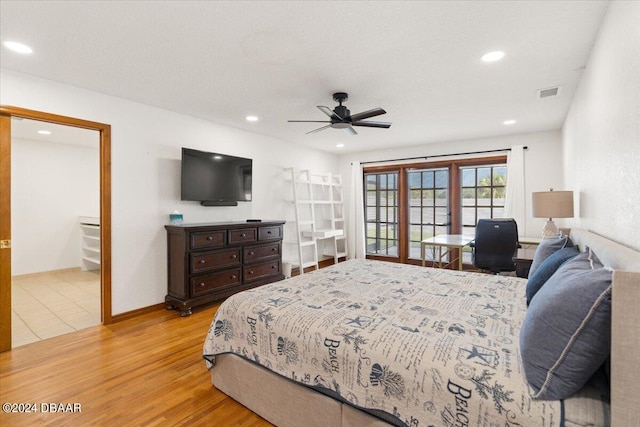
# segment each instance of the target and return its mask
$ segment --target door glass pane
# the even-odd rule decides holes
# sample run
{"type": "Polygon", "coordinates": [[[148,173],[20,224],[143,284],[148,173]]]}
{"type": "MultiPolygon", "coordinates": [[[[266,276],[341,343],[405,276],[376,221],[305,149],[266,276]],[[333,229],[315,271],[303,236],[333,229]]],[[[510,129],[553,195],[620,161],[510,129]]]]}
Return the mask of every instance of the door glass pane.
{"type": "Polygon", "coordinates": [[[502,164],[497,165],[470,167],[460,167],[463,187],[461,192],[462,218],[463,233],[471,235],[475,234],[475,226],[478,220],[484,218],[490,218],[503,217],[504,213],[506,178],[506,165],[502,164]]]}
{"type": "Polygon", "coordinates": [[[477,223],[476,214],[476,208],[474,207],[466,208],[468,207],[463,207],[462,210],[462,225],[465,226],[470,226],[475,227],[476,223],[477,223]]]}
{"type": "Polygon", "coordinates": [[[462,191],[462,206],[475,206],[476,204],[476,191],[475,187],[471,188],[463,188],[462,191]]]}
{"type": "Polygon", "coordinates": [[[407,171],[407,179],[411,186],[409,205],[411,206],[409,213],[409,259],[420,259],[420,241],[438,234],[448,234],[450,222],[449,193],[449,170],[445,167],[435,169],[415,169],[407,171]]]}
{"type": "Polygon", "coordinates": [[[397,220],[398,216],[398,203],[397,172],[386,172],[384,173],[365,173],[365,181],[367,190],[366,219],[367,241],[366,254],[397,257],[399,253],[398,246],[397,220]]]}

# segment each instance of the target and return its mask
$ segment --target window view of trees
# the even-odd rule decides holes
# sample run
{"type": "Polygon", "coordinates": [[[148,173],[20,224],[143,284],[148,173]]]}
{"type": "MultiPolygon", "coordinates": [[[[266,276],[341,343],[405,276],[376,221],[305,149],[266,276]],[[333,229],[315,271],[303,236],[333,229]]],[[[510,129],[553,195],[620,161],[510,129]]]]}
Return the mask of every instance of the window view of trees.
{"type": "Polygon", "coordinates": [[[506,165],[490,165],[492,166],[472,167],[461,167],[462,185],[461,195],[462,201],[462,218],[463,234],[475,234],[475,226],[478,219],[485,218],[502,217],[504,212],[504,205],[506,186],[506,165]]]}

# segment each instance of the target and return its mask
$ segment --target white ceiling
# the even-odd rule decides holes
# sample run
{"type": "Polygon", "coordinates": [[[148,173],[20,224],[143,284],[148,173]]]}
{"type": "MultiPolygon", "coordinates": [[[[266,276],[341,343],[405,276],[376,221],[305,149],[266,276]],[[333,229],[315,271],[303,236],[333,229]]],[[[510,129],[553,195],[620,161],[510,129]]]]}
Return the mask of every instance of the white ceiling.
{"type": "Polygon", "coordinates": [[[99,149],[100,140],[98,131],[75,127],[56,124],[33,120],[14,118],[12,121],[12,127],[11,132],[12,140],[26,140],[51,142],[65,144],[79,145],[97,150],[99,149]],[[50,132],[47,134],[40,134],[41,131],[50,132]]]}
{"type": "Polygon", "coordinates": [[[560,129],[607,7],[607,1],[282,1],[4,1],[0,2],[0,39],[19,41],[33,47],[32,55],[22,56],[1,47],[0,59],[2,67],[248,130],[295,143],[334,152],[355,151],[556,129],[560,129]],[[312,135],[304,134],[322,124],[287,123],[288,119],[325,120],[316,105],[336,106],[331,95],[338,90],[350,93],[346,104],[352,114],[380,106],[388,112],[371,120],[394,122],[390,129],[357,128],[359,136],[352,136],[332,128],[312,135]],[[479,57],[492,50],[505,50],[506,58],[496,63],[483,63],[479,57]],[[560,96],[538,100],[536,90],[562,84],[560,96]],[[245,115],[258,115],[259,122],[245,122],[245,115]],[[506,119],[518,120],[513,126],[502,125],[506,119]],[[341,149],[334,147],[339,141],[347,145],[341,149]]]}

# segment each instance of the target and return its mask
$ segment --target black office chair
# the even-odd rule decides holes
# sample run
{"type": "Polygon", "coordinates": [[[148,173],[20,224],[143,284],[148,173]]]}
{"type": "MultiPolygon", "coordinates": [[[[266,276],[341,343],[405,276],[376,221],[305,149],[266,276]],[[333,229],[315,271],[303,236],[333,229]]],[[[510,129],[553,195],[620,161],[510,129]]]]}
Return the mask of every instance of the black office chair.
{"type": "Polygon", "coordinates": [[[489,271],[495,274],[506,271],[515,271],[516,269],[514,258],[519,247],[517,224],[515,220],[510,218],[502,219],[480,219],[477,224],[476,229],[475,239],[471,244],[473,250],[472,254],[474,267],[489,271]]]}

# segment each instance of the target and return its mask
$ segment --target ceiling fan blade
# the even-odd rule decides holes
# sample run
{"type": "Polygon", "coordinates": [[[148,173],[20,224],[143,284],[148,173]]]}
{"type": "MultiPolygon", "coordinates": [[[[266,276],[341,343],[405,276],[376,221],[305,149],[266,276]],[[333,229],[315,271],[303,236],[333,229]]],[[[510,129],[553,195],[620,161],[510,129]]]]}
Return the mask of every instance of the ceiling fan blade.
{"type": "Polygon", "coordinates": [[[388,122],[368,121],[357,121],[359,122],[353,122],[352,125],[353,126],[374,127],[377,128],[390,128],[392,124],[392,123],[388,122]]]}
{"type": "Polygon", "coordinates": [[[351,121],[354,122],[358,121],[372,117],[384,114],[386,114],[385,110],[381,108],[375,108],[370,110],[359,113],[354,114],[350,116],[351,121]]]}
{"type": "Polygon", "coordinates": [[[342,118],[332,110],[328,107],[324,106],[317,106],[318,110],[319,109],[324,113],[331,118],[336,120],[343,121],[344,119],[342,118]]]}
{"type": "Polygon", "coordinates": [[[305,133],[308,134],[312,134],[323,130],[331,127],[331,125],[328,125],[321,127],[317,129],[316,129],[305,133]]]}
{"type": "Polygon", "coordinates": [[[309,123],[331,123],[331,121],[327,121],[309,120],[288,120],[288,122],[292,122],[309,123]]]}
{"type": "Polygon", "coordinates": [[[358,134],[355,129],[354,129],[350,126],[342,129],[348,134],[351,135],[356,135],[358,134]]]}

